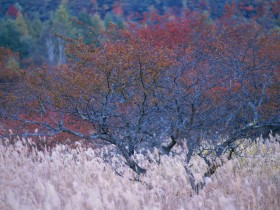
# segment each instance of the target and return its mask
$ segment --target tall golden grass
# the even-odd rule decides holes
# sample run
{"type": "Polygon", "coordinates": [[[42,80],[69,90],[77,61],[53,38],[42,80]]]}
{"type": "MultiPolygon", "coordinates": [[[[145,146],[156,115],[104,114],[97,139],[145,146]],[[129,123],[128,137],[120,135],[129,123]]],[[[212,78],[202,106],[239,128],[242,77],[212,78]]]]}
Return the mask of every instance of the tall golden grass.
{"type": "MultiPolygon", "coordinates": [[[[125,166],[124,161],[118,154],[111,155],[114,148],[106,147],[99,149],[84,148],[78,145],[74,148],[64,145],[58,145],[51,150],[39,151],[31,141],[22,139],[10,144],[7,139],[2,139],[0,145],[0,210],[18,209],[25,210],[46,210],[91,209],[95,210],[104,209],[117,209],[124,210],[145,209],[149,210],[156,209],[228,209],[266,209],[275,210],[280,209],[280,144],[275,142],[280,140],[280,135],[267,140],[259,139],[257,143],[242,149],[232,160],[228,161],[211,177],[204,178],[206,185],[198,194],[192,191],[184,166],[184,149],[180,148],[173,155],[160,157],[160,164],[157,150],[150,152],[145,156],[136,153],[135,158],[140,165],[149,169],[145,175],[138,176],[125,166]]],[[[197,181],[201,181],[206,166],[199,157],[194,156],[190,165],[197,181]]]]}

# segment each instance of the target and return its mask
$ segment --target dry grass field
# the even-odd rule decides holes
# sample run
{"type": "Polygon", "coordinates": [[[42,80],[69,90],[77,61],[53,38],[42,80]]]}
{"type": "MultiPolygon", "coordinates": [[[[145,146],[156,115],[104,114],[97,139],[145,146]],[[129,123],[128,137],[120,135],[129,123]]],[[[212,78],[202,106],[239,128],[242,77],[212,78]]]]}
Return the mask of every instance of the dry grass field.
{"type": "MultiPolygon", "coordinates": [[[[184,148],[176,148],[177,151],[169,156],[161,156],[159,165],[157,149],[144,156],[140,154],[134,155],[140,165],[148,169],[145,175],[138,176],[124,165],[124,160],[118,155],[111,155],[114,148],[106,147],[99,149],[84,148],[77,144],[75,149],[65,145],[58,145],[51,150],[40,151],[28,140],[20,140],[13,144],[8,143],[7,139],[2,139],[0,146],[0,210],[28,210],[35,209],[50,210],[91,209],[96,210],[109,209],[130,210],[139,209],[143,210],[162,209],[178,210],[189,209],[219,209],[223,210],[258,209],[266,209],[275,210],[280,209],[280,143],[274,143],[280,139],[278,135],[267,140],[259,139],[257,143],[245,148],[232,160],[228,161],[211,177],[205,179],[206,185],[198,194],[193,192],[188,180],[184,166],[184,148]]],[[[191,167],[197,181],[201,181],[203,172],[206,167],[198,157],[193,157],[191,167]]]]}

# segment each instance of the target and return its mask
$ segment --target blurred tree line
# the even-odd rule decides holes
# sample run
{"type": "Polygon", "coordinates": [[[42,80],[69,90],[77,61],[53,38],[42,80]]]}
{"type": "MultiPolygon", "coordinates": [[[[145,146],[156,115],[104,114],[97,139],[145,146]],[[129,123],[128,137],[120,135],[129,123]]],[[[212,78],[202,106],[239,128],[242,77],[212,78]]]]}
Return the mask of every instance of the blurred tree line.
{"type": "Polygon", "coordinates": [[[70,6],[74,4],[70,4],[67,0],[60,1],[51,1],[51,6],[49,1],[43,1],[42,3],[38,1],[31,2],[25,1],[21,1],[14,3],[12,1],[2,2],[3,7],[0,13],[0,46],[19,53],[19,62],[21,66],[25,67],[32,64],[39,65],[46,63],[52,65],[62,64],[66,63],[66,59],[64,51],[64,41],[56,35],[61,35],[69,37],[77,37],[84,34],[85,27],[79,26],[74,19],[77,19],[90,27],[93,27],[96,33],[99,33],[109,27],[110,22],[115,23],[120,29],[124,24],[122,18],[112,13],[106,14],[103,18],[97,13],[91,15],[84,10],[80,10],[78,15],[76,16],[71,13],[70,6]],[[43,5],[46,11],[42,10],[42,5],[43,5]],[[5,12],[2,11],[4,7],[5,12]]]}
{"type": "Polygon", "coordinates": [[[35,0],[31,1],[27,0],[2,0],[0,3],[0,46],[7,48],[19,53],[19,65],[25,67],[34,64],[39,65],[46,63],[52,65],[62,64],[66,62],[64,51],[64,42],[54,34],[66,35],[69,37],[76,37],[85,35],[85,28],[79,26],[72,20],[75,18],[89,26],[95,29],[96,34],[107,29],[111,22],[122,28],[129,22],[136,22],[142,20],[145,13],[155,10],[160,14],[168,13],[175,15],[183,15],[186,9],[196,12],[203,12],[214,20],[222,16],[232,10],[239,11],[238,16],[248,19],[256,19],[260,24],[270,28],[279,27],[279,22],[280,0],[269,0],[265,1],[259,0],[238,0],[234,1],[228,0],[219,0],[215,1],[205,0],[136,0],[132,1],[126,0],[35,0]]]}

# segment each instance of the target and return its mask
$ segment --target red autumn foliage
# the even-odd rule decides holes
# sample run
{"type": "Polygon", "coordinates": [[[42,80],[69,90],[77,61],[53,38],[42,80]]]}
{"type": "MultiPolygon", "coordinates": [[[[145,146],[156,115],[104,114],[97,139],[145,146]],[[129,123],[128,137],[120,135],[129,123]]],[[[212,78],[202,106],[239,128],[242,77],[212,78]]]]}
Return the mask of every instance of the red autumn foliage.
{"type": "MultiPolygon", "coordinates": [[[[186,119],[196,118],[196,123],[190,122],[188,129],[196,129],[193,133],[206,129],[213,132],[225,124],[232,126],[228,129],[245,126],[256,119],[262,121],[274,119],[279,111],[277,105],[279,81],[279,31],[267,31],[255,22],[243,22],[239,19],[232,18],[236,11],[236,5],[227,6],[227,14],[219,21],[211,21],[207,14],[187,11],[183,17],[168,15],[161,16],[154,12],[147,14],[141,24],[130,24],[129,29],[119,30],[113,26],[101,35],[103,39],[97,40],[98,44],[86,45],[82,39],[74,40],[68,39],[69,43],[65,51],[70,55],[69,65],[60,66],[54,69],[44,68],[28,73],[24,80],[27,96],[18,96],[28,109],[34,111],[26,112],[21,112],[18,116],[24,123],[28,132],[35,129],[39,125],[44,125],[40,129],[48,131],[48,126],[59,133],[58,138],[68,138],[70,131],[89,136],[91,132],[110,136],[117,135],[121,138],[129,133],[126,129],[139,126],[137,132],[142,129],[143,117],[147,115],[146,108],[151,113],[161,109],[173,109],[176,100],[184,104],[179,108],[187,110],[183,112],[186,119]],[[27,126],[29,120],[37,122],[27,126]],[[171,86],[171,90],[167,88],[165,82],[171,86]],[[198,127],[206,124],[210,127],[198,127]],[[132,120],[140,118],[136,123],[132,120]],[[175,88],[179,93],[172,92],[175,88]],[[177,99],[183,95],[187,97],[177,99]],[[205,122],[206,117],[210,122],[205,122]]],[[[245,10],[252,11],[252,7],[243,6],[245,10]]],[[[157,122],[149,122],[144,125],[153,125],[157,122]]],[[[182,120],[184,129],[187,121],[182,120]]],[[[176,120],[176,115],[169,118],[176,120]]]]}
{"type": "Polygon", "coordinates": [[[113,13],[118,16],[123,16],[124,12],[123,8],[121,4],[115,4],[117,5],[113,6],[113,13]]]}
{"type": "Polygon", "coordinates": [[[8,8],[7,13],[8,15],[12,17],[16,18],[19,12],[17,8],[16,9],[15,5],[12,5],[8,8]]]}

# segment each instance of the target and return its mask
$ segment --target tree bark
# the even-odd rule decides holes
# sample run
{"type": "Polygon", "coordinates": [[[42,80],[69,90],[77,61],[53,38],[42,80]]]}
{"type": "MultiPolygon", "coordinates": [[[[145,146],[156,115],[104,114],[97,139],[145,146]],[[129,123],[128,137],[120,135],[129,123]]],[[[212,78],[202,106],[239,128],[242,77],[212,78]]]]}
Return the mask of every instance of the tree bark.
{"type": "Polygon", "coordinates": [[[139,175],[141,174],[145,174],[146,173],[146,169],[143,168],[138,165],[132,158],[129,154],[128,150],[122,145],[117,145],[118,149],[120,150],[126,161],[126,163],[133,171],[139,175]]]}

